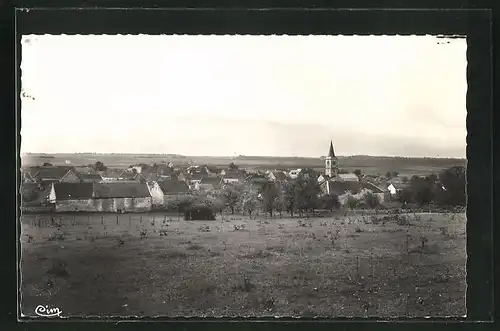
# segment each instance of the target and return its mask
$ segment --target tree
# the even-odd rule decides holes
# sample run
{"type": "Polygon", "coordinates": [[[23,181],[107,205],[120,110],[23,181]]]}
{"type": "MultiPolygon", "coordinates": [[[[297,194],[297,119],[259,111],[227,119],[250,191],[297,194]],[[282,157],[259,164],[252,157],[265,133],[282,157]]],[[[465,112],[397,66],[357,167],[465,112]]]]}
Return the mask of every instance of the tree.
{"type": "Polygon", "coordinates": [[[398,192],[397,193],[397,200],[404,204],[406,204],[412,202],[412,192],[410,188],[404,188],[404,189],[398,192]]]}
{"type": "Polygon", "coordinates": [[[240,201],[241,210],[244,212],[248,213],[250,218],[252,218],[252,215],[258,205],[258,197],[257,193],[251,190],[245,190],[241,196],[240,201]]]}
{"type": "Polygon", "coordinates": [[[398,177],[399,173],[400,172],[394,171],[393,172],[392,170],[391,175],[393,178],[395,177],[398,177]]]}
{"type": "Polygon", "coordinates": [[[422,206],[429,204],[433,200],[435,191],[434,189],[435,185],[434,181],[428,177],[423,178],[414,175],[410,181],[410,186],[412,194],[412,201],[422,206]]]}
{"type": "Polygon", "coordinates": [[[320,187],[316,179],[309,176],[306,178],[300,174],[295,182],[295,202],[296,206],[299,211],[300,216],[305,212],[309,212],[314,210],[318,205],[318,196],[321,191],[320,187]]]}
{"type": "Polygon", "coordinates": [[[360,177],[362,172],[361,171],[360,169],[355,169],[353,173],[357,176],[360,177]]]}
{"type": "Polygon", "coordinates": [[[286,206],[285,195],[282,188],[279,188],[278,192],[278,196],[275,203],[275,209],[280,215],[281,218],[282,216],[283,211],[286,211],[286,206]]]}
{"type": "Polygon", "coordinates": [[[233,162],[232,162],[228,165],[228,169],[233,170],[238,170],[238,166],[233,162]]]}
{"type": "Polygon", "coordinates": [[[340,207],[338,196],[334,194],[331,194],[327,195],[323,195],[320,199],[319,203],[322,208],[325,209],[332,211],[340,207]]]}
{"type": "Polygon", "coordinates": [[[45,167],[53,166],[54,165],[48,162],[44,162],[42,166],[45,167]]]}
{"type": "Polygon", "coordinates": [[[193,206],[194,202],[194,197],[190,195],[185,195],[169,203],[169,207],[177,211],[179,217],[193,206]]]}
{"type": "Polygon", "coordinates": [[[273,182],[267,181],[263,186],[261,190],[263,207],[264,211],[269,213],[270,217],[273,217],[273,212],[276,208],[277,202],[279,195],[279,190],[278,188],[273,182]]]}
{"type": "Polygon", "coordinates": [[[97,161],[94,166],[94,169],[97,171],[106,171],[107,169],[107,168],[104,164],[103,162],[99,161],[97,161]]]}
{"type": "Polygon", "coordinates": [[[294,181],[290,181],[285,183],[283,193],[284,207],[287,212],[289,212],[290,216],[293,218],[294,213],[296,206],[296,192],[295,183],[294,181]]]}
{"type": "Polygon", "coordinates": [[[392,174],[389,170],[388,173],[387,171],[385,177],[389,179],[392,179],[392,174]]]}
{"type": "Polygon", "coordinates": [[[466,171],[465,167],[460,166],[456,166],[443,170],[439,175],[439,183],[436,192],[436,201],[439,205],[448,206],[466,206],[466,171]]]}
{"type": "Polygon", "coordinates": [[[358,207],[360,204],[360,203],[357,199],[350,195],[351,196],[348,196],[346,204],[350,209],[354,209],[358,207]]]}
{"type": "Polygon", "coordinates": [[[232,185],[228,185],[223,189],[221,193],[221,197],[227,207],[231,210],[231,214],[234,214],[235,208],[237,205],[239,201],[242,192],[241,191],[238,187],[232,185]]]}

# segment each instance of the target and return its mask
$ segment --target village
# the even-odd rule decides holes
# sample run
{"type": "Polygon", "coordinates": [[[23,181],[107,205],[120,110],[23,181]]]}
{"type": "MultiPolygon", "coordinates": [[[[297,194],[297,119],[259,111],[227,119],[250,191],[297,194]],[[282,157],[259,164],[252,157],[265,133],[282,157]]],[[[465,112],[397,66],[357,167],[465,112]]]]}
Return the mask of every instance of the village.
{"type": "MultiPolygon", "coordinates": [[[[223,199],[220,209],[229,208],[234,212],[236,204],[233,197],[223,198],[230,191],[256,193],[256,200],[262,200],[270,183],[275,189],[271,198],[277,200],[286,193],[286,187],[300,179],[304,179],[313,185],[312,190],[319,201],[335,195],[333,205],[343,206],[354,201],[362,201],[369,194],[377,199],[373,207],[395,199],[396,195],[409,185],[408,179],[398,178],[397,174],[388,174],[389,178],[383,178],[355,173],[341,173],[332,142],[325,158],[325,169],[321,172],[310,169],[273,169],[259,170],[240,168],[232,162],[225,169],[207,165],[193,165],[185,167],[177,167],[167,160],[160,163],[130,165],[128,169],[109,169],[100,162],[86,167],[42,165],[29,167],[22,169],[22,211],[27,212],[143,212],[158,210],[170,210],[183,201],[197,195],[219,196],[223,199]]],[[[277,211],[291,211],[291,205],[287,207],[285,202],[281,209],[275,201],[277,211]]],[[[315,209],[323,209],[317,203],[315,209]]]]}
{"type": "MultiPolygon", "coordinates": [[[[384,176],[363,174],[358,170],[351,174],[341,170],[331,141],[327,156],[324,159],[325,167],[323,172],[310,169],[263,169],[239,168],[237,164],[231,163],[225,168],[206,165],[194,165],[178,167],[168,160],[152,164],[134,164],[125,169],[110,169],[100,162],[85,167],[44,165],[22,168],[22,211],[27,213],[46,212],[135,212],[168,211],[186,212],[195,200],[204,200],[198,207],[210,207],[215,213],[230,209],[234,215],[235,209],[245,213],[260,212],[278,212],[311,211],[317,209],[330,209],[341,207],[359,207],[364,205],[369,208],[391,205],[391,202],[410,202],[412,193],[407,191],[418,178],[399,177],[397,172],[389,172],[384,176]],[[297,189],[297,185],[302,179],[307,187],[303,189],[304,201],[300,202],[296,194],[288,191],[297,189]],[[254,207],[245,210],[244,202],[240,199],[245,196],[255,202],[246,205],[254,207]],[[286,200],[287,195],[293,195],[296,201],[286,200]]],[[[438,176],[427,176],[438,191],[447,192],[443,183],[439,183],[438,176]]]]}

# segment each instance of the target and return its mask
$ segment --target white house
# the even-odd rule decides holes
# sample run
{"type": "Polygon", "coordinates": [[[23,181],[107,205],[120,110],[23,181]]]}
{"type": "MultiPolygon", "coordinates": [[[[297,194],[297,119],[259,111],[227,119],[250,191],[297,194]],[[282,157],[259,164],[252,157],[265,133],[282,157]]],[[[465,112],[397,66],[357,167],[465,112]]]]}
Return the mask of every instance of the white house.
{"type": "Polygon", "coordinates": [[[150,194],[152,198],[152,205],[155,206],[160,206],[164,205],[164,194],[157,181],[151,181],[146,183],[147,184],[150,194]]]}
{"type": "Polygon", "coordinates": [[[301,173],[302,169],[294,169],[289,172],[289,177],[292,179],[296,179],[300,173],[301,173]]]}
{"type": "Polygon", "coordinates": [[[397,192],[397,191],[394,185],[391,183],[388,187],[388,189],[391,195],[395,195],[397,192]]]}

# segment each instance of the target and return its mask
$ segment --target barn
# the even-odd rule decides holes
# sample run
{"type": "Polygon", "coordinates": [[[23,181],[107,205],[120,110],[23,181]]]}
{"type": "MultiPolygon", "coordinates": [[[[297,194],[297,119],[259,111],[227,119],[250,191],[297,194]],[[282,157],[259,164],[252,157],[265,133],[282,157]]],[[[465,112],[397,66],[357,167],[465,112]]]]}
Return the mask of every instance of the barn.
{"type": "Polygon", "coordinates": [[[80,211],[91,212],[96,211],[93,201],[93,183],[53,183],[49,197],[49,202],[54,204],[56,212],[73,212],[80,211]]]}
{"type": "Polygon", "coordinates": [[[152,198],[147,184],[133,183],[53,183],[49,197],[49,201],[55,205],[55,212],[76,212],[80,211],[85,212],[134,212],[147,211],[151,210],[152,204],[152,198]]]}
{"type": "Polygon", "coordinates": [[[115,182],[113,183],[95,183],[93,194],[94,204],[97,211],[106,212],[131,212],[150,211],[152,207],[152,199],[147,183],[125,183],[115,182]]]}

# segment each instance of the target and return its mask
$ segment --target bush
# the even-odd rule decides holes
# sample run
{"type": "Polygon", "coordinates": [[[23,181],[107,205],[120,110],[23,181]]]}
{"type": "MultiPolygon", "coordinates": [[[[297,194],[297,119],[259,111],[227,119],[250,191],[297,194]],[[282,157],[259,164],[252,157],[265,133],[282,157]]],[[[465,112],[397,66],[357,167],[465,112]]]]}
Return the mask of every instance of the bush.
{"type": "Polygon", "coordinates": [[[365,194],[364,201],[369,208],[374,208],[380,205],[380,200],[379,202],[378,196],[372,193],[365,194]]]}
{"type": "Polygon", "coordinates": [[[190,208],[184,212],[184,219],[187,220],[215,220],[215,216],[213,211],[211,208],[207,207],[193,207],[195,208],[190,208]]]}

